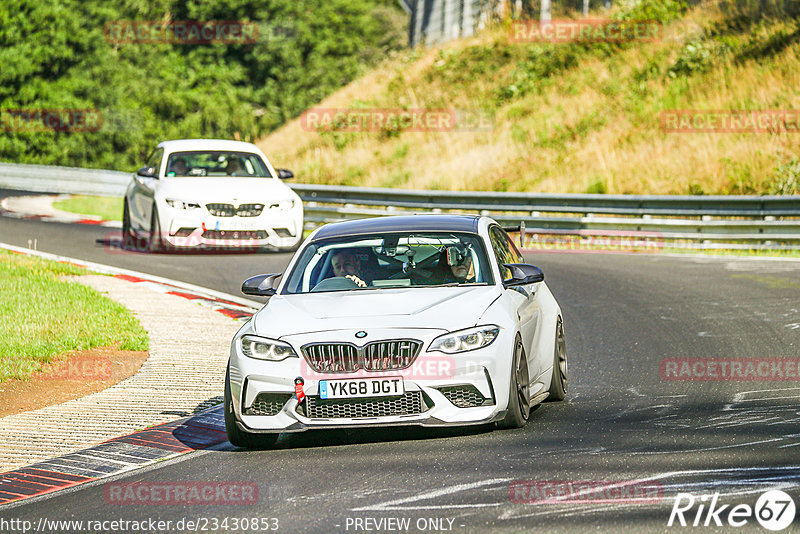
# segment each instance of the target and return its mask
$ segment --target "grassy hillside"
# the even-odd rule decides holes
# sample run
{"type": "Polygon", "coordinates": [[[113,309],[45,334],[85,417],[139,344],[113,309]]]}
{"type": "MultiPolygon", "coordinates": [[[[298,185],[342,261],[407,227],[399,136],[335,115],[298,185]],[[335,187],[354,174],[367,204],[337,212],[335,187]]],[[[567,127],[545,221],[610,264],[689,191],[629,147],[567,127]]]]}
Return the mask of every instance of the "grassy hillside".
{"type": "Polygon", "coordinates": [[[321,128],[313,132],[296,119],[258,142],[279,166],[293,169],[301,182],[406,188],[514,191],[673,194],[800,194],[800,133],[666,133],[660,125],[660,113],[670,110],[800,110],[800,19],[796,2],[785,2],[788,12],[775,9],[776,1],[767,2],[769,9],[760,13],[757,1],[741,1],[736,11],[707,1],[693,8],[678,0],[645,0],[625,3],[610,14],[615,19],[664,21],[664,38],[658,42],[600,43],[520,43],[512,41],[509,21],[480,34],[436,48],[413,51],[390,61],[319,103],[317,108],[381,108],[481,110],[494,118],[491,131],[412,132],[393,127],[357,133],[321,128]]]}

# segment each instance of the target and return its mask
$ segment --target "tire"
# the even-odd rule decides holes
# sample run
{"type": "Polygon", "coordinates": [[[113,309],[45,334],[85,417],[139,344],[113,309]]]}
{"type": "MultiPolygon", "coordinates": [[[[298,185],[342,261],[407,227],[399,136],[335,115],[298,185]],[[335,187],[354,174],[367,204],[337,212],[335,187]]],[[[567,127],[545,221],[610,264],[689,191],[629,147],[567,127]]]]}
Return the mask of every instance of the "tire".
{"type": "Polygon", "coordinates": [[[151,221],[150,232],[148,240],[148,252],[154,253],[163,249],[163,245],[161,235],[160,222],[156,205],[154,203],[151,213],[151,221]]]}
{"type": "Polygon", "coordinates": [[[514,355],[512,365],[507,413],[504,419],[496,425],[502,429],[520,428],[525,426],[529,418],[530,410],[530,399],[529,376],[528,366],[523,344],[522,343],[521,337],[518,333],[515,340],[514,355]]]}
{"type": "Polygon", "coordinates": [[[556,330],[556,336],[554,353],[553,372],[547,401],[562,401],[566,398],[566,394],[568,382],[568,368],[565,339],[562,320],[560,316],[557,321],[556,330]]]}
{"type": "Polygon", "coordinates": [[[272,446],[277,440],[280,434],[255,434],[243,431],[237,426],[230,386],[230,372],[228,368],[225,379],[224,396],[224,417],[227,436],[230,443],[236,447],[245,448],[255,448],[272,446]]]}
{"type": "Polygon", "coordinates": [[[124,202],[122,221],[122,232],[121,236],[122,240],[122,248],[127,250],[135,247],[135,237],[132,231],[130,220],[129,206],[126,198],[124,202]]]}

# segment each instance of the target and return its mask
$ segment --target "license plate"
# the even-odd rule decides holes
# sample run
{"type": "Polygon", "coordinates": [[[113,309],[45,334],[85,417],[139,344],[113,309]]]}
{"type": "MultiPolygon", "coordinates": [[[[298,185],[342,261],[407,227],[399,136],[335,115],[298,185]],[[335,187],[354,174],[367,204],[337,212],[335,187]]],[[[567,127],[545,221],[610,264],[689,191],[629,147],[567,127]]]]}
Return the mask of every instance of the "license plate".
{"type": "Polygon", "coordinates": [[[402,377],[386,377],[384,378],[346,379],[338,380],[323,380],[319,382],[319,398],[324,399],[349,398],[384,396],[398,396],[404,394],[404,385],[402,377]]]}
{"type": "Polygon", "coordinates": [[[240,222],[227,220],[229,221],[218,221],[214,226],[216,230],[229,231],[239,231],[252,229],[253,227],[252,223],[242,221],[240,222]]]}

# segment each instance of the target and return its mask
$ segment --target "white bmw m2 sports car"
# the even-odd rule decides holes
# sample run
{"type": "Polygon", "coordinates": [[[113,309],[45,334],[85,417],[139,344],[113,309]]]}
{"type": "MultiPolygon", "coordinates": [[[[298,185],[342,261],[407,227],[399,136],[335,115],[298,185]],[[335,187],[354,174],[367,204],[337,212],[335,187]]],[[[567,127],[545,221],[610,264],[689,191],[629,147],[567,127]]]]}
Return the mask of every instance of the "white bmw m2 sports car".
{"type": "Polygon", "coordinates": [[[126,191],[123,212],[123,238],[127,243],[134,239],[145,238],[150,251],[171,248],[217,248],[240,247],[294,250],[303,238],[303,207],[299,196],[280,180],[293,177],[291,172],[284,169],[275,170],[263,152],[253,144],[235,141],[198,139],[161,142],[147,159],[146,165],[135,174],[126,191]]]}
{"type": "Polygon", "coordinates": [[[225,387],[225,423],[230,443],[244,447],[274,443],[279,433],[329,428],[408,425],[439,426],[495,423],[504,429],[525,426],[532,406],[544,400],[563,400],[567,390],[567,359],[561,311],[537,267],[525,264],[514,242],[496,222],[486,217],[450,215],[413,215],[349,221],[325,225],[310,235],[291,261],[284,276],[277,274],[255,276],[243,283],[243,293],[272,297],[239,331],[233,339],[225,387]]]}

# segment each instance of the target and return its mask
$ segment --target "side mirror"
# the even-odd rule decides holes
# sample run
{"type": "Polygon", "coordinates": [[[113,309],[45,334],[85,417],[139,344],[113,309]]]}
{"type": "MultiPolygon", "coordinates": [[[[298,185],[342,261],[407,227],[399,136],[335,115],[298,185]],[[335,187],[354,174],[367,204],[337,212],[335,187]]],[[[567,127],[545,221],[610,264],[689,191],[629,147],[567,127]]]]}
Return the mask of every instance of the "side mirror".
{"type": "Polygon", "coordinates": [[[247,295],[262,296],[268,297],[276,294],[276,290],[273,286],[276,279],[283,275],[281,272],[276,274],[264,274],[249,278],[243,284],[241,288],[242,293],[247,295]]]}
{"type": "Polygon", "coordinates": [[[156,177],[156,169],[153,167],[143,167],[138,170],[136,174],[141,177],[154,178],[156,177]]]}
{"type": "Polygon", "coordinates": [[[517,286],[526,285],[544,281],[544,274],[542,270],[535,266],[527,264],[504,264],[511,272],[511,278],[503,281],[503,286],[506,288],[517,286]]]}
{"type": "Polygon", "coordinates": [[[276,169],[278,174],[278,178],[284,180],[293,178],[294,176],[293,172],[289,170],[285,169],[276,169]]]}

